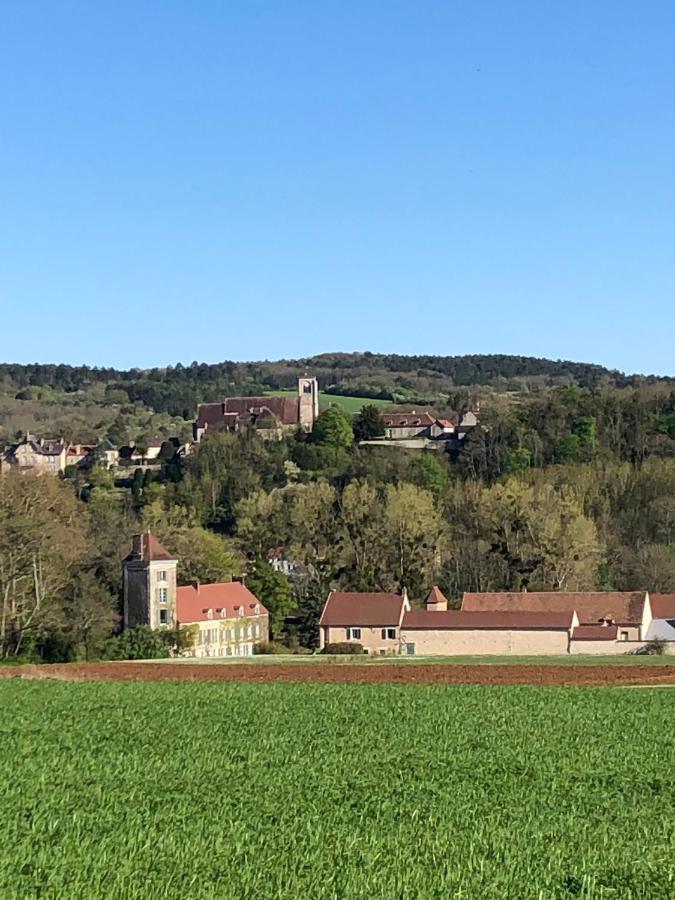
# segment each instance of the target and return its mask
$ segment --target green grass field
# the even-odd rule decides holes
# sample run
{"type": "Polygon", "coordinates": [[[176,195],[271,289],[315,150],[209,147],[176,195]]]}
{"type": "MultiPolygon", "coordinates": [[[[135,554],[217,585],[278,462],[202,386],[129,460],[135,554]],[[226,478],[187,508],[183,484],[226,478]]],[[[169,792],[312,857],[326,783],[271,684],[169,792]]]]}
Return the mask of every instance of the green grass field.
{"type": "Polygon", "coordinates": [[[387,898],[468,898],[666,898],[675,895],[675,772],[672,767],[673,697],[671,691],[606,689],[273,685],[46,683],[11,679],[0,683],[3,839],[0,845],[0,897],[5,898],[262,898],[387,898]]]}
{"type": "MultiPolygon", "coordinates": [[[[351,414],[357,414],[364,405],[374,405],[380,407],[390,406],[392,402],[387,400],[369,399],[358,397],[331,395],[321,392],[319,394],[320,409],[324,409],[333,404],[340,406],[347,412],[351,414]]],[[[297,396],[297,391],[286,391],[278,390],[266,392],[272,396],[297,396]]]]}

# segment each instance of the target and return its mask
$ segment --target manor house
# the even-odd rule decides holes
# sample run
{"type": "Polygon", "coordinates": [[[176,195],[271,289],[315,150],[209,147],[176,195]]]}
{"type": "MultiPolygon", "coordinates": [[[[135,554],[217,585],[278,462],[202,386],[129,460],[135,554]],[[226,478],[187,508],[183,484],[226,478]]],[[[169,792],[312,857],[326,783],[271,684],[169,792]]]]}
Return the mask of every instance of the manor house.
{"type": "Polygon", "coordinates": [[[195,640],[187,655],[197,657],[248,656],[252,654],[254,645],[269,641],[268,611],[243,583],[236,581],[207,584],[193,583],[183,586],[177,586],[177,559],[168,552],[151,532],[133,535],[131,553],[123,560],[124,592],[123,623],[125,629],[148,624],[152,629],[194,626],[195,640]]]}

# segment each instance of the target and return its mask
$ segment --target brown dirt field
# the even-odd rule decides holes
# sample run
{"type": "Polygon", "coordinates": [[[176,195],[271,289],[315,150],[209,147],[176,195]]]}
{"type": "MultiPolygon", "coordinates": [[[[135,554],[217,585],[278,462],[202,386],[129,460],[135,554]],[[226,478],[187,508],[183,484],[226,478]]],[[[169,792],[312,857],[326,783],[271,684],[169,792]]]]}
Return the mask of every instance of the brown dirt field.
{"type": "Polygon", "coordinates": [[[474,684],[481,685],[591,686],[608,685],[638,686],[653,685],[675,685],[675,667],[669,666],[520,665],[501,664],[493,665],[395,665],[379,664],[375,666],[342,664],[214,664],[112,662],[108,663],[37,665],[0,668],[0,677],[12,677],[82,681],[200,681],[219,682],[357,684],[374,683],[440,685],[474,684]]]}

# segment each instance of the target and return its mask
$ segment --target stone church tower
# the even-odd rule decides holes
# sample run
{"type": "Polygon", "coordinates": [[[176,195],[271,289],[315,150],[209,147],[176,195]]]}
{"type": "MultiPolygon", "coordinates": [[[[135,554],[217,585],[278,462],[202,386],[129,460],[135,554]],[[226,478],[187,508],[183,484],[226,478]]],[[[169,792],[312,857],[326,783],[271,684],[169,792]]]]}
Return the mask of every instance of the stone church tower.
{"type": "Polygon", "coordinates": [[[139,625],[148,625],[153,628],[176,626],[177,571],[177,562],[150,532],[132,536],[132,552],[123,560],[124,593],[123,628],[132,628],[139,625]]]}
{"type": "Polygon", "coordinates": [[[317,379],[305,375],[298,380],[299,405],[299,413],[298,422],[302,429],[306,431],[311,431],[315,422],[319,415],[319,388],[317,379]]]}

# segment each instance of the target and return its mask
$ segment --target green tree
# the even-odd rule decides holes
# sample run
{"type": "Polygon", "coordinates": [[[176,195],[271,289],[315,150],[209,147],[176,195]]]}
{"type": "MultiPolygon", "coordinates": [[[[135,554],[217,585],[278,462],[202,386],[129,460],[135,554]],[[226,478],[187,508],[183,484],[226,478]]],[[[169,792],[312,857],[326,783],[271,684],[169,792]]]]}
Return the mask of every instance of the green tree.
{"type": "Polygon", "coordinates": [[[313,436],[317,443],[336,449],[347,449],[353,444],[354,436],[351,420],[345,411],[336,405],[332,405],[320,414],[314,425],[313,436]]]}
{"type": "Polygon", "coordinates": [[[283,573],[276,571],[266,560],[258,560],[255,564],[253,571],[246,579],[246,585],[268,610],[269,618],[270,638],[274,640],[279,638],[282,633],[285,619],[294,608],[297,605],[287,578],[283,573]]]}
{"type": "Polygon", "coordinates": [[[358,414],[354,417],[353,424],[353,431],[354,439],[358,441],[365,440],[371,440],[383,436],[385,433],[384,423],[379,408],[374,405],[370,404],[362,407],[358,414]]]}
{"type": "Polygon", "coordinates": [[[442,496],[448,485],[448,470],[437,457],[429,452],[424,452],[417,456],[412,466],[412,478],[415,484],[431,493],[437,500],[442,496]]]}

